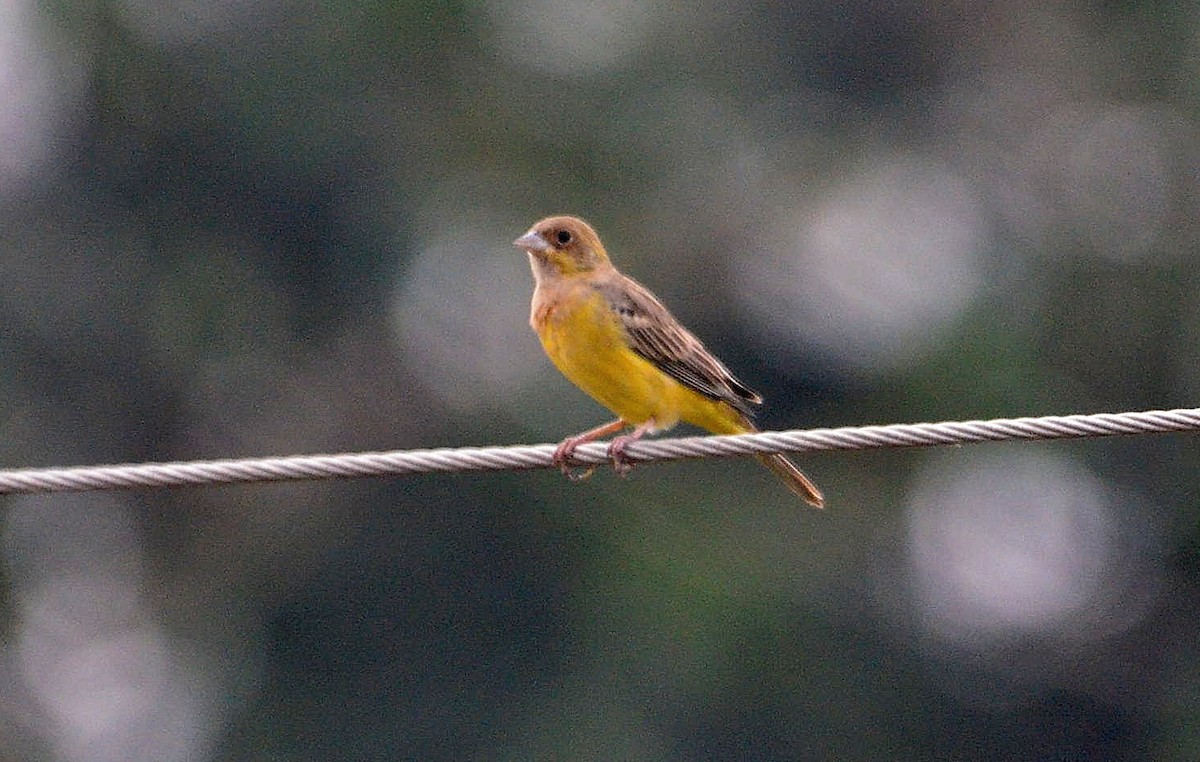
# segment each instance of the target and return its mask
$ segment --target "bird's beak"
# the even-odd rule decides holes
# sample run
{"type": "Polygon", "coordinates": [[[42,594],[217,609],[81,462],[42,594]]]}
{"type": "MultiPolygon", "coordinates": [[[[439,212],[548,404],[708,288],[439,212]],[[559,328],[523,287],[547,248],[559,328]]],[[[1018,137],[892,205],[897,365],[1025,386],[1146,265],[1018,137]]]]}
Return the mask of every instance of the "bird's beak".
{"type": "Polygon", "coordinates": [[[517,239],[513,243],[514,246],[527,251],[532,252],[544,253],[551,248],[545,239],[541,234],[531,230],[517,239]]]}

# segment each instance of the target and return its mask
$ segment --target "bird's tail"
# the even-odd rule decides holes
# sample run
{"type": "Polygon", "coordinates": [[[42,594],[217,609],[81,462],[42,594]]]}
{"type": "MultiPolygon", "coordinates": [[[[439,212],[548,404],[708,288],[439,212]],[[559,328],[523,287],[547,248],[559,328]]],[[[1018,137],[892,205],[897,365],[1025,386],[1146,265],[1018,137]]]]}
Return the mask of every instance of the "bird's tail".
{"type": "Polygon", "coordinates": [[[824,508],[824,498],[821,492],[813,482],[790,461],[785,456],[778,454],[763,454],[756,456],[758,460],[780,478],[790,490],[815,508],[824,508]]]}
{"type": "MultiPolygon", "coordinates": [[[[761,454],[755,456],[759,461],[781,479],[790,490],[812,506],[818,508],[824,508],[824,498],[817,486],[786,457],[780,454],[761,454]]],[[[749,418],[729,405],[723,403],[712,407],[713,415],[705,420],[689,421],[717,434],[730,434],[751,433],[759,431],[749,418]]]]}

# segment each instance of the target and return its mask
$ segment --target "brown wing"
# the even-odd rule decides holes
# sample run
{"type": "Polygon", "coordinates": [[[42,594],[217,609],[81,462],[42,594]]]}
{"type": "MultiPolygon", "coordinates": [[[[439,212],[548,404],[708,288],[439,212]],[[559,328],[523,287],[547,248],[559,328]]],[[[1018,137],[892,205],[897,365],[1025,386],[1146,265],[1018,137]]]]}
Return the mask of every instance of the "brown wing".
{"type": "Polygon", "coordinates": [[[615,278],[603,280],[595,286],[608,301],[622,322],[633,350],[682,384],[708,397],[726,402],[745,415],[754,415],[750,405],[761,403],[762,397],[737,380],[725,366],[704,347],[700,340],[680,324],[649,290],[627,277],[619,274],[615,278]]]}

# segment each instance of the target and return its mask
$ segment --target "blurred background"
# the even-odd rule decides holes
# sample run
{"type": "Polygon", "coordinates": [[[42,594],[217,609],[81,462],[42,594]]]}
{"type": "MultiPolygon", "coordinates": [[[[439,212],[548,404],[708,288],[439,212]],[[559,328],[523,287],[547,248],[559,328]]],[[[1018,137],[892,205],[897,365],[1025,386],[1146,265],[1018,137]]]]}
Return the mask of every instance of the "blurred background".
{"type": "MultiPolygon", "coordinates": [[[[549,365],[527,325],[530,271],[510,241],[548,213],[578,213],[596,225],[620,267],[655,290],[766,402],[760,425],[787,428],[1190,407],[1200,396],[1200,13],[1192,2],[660,2],[656,1],[302,2],[291,0],[0,0],[0,468],[556,441],[608,418],[549,365]]],[[[1200,738],[1200,443],[1178,436],[809,455],[798,460],[828,494],[828,511],[810,511],[750,460],[644,466],[622,481],[605,469],[583,484],[542,472],[0,498],[0,760],[216,760],[1197,759],[1200,738]]]]}

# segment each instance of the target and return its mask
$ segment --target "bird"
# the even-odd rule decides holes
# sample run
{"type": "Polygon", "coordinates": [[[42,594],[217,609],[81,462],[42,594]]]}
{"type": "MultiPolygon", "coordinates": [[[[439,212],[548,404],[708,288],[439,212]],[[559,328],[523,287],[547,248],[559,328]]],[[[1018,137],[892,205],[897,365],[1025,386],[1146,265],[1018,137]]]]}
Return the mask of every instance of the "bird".
{"type": "MultiPolygon", "coordinates": [[[[624,454],[628,445],[648,434],[668,430],[681,421],[716,434],[738,434],[758,431],[751,419],[754,407],[763,403],[761,395],[747,387],[687,329],[669,311],[650,290],[616,269],[596,232],[584,219],[562,215],[543,218],[512,243],[529,256],[535,285],[531,303],[530,324],[551,361],[574,384],[616,415],[617,419],[561,441],[552,459],[569,476],[571,455],[579,445],[631,429],[610,441],[608,452],[616,470],[623,475],[631,468],[624,454]]],[[[755,456],[801,498],[818,509],[824,506],[824,496],[814,483],[782,454],[762,454],[755,456]]]]}

